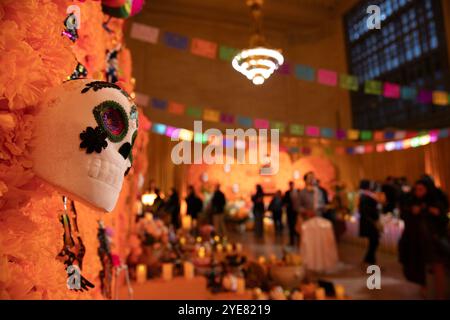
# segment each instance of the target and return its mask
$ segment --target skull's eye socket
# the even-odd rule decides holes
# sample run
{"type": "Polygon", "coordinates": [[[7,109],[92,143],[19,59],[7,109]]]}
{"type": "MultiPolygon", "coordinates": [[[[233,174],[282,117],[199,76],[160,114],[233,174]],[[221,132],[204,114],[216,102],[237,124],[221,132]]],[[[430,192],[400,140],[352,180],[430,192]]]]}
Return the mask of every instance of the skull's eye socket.
{"type": "Polygon", "coordinates": [[[105,101],[99,105],[94,108],[93,112],[96,120],[98,124],[107,134],[109,139],[113,142],[120,142],[126,135],[128,131],[128,124],[129,122],[127,114],[122,106],[118,103],[114,101],[105,101]]]}

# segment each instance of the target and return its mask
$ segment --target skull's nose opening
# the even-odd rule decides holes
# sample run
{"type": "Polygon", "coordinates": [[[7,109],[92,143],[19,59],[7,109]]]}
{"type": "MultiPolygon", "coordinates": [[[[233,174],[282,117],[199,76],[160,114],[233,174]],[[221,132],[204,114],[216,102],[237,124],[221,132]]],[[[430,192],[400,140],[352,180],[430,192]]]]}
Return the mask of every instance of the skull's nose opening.
{"type": "Polygon", "coordinates": [[[131,151],[132,146],[131,145],[129,142],[125,142],[119,149],[118,152],[122,155],[124,159],[127,159],[131,151]]]}

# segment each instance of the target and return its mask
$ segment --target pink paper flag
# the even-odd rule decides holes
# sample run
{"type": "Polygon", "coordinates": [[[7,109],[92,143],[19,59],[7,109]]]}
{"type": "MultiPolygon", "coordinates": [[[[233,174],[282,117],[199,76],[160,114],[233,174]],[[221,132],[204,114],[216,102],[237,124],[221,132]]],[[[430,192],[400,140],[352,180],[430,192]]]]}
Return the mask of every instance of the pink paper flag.
{"type": "Polygon", "coordinates": [[[268,129],[269,127],[269,121],[265,119],[254,119],[254,127],[257,129],[268,129]]]}
{"type": "Polygon", "coordinates": [[[157,28],[138,23],[133,23],[132,26],[130,34],[131,38],[132,38],[146,42],[151,43],[157,43],[158,41],[159,33],[159,29],[157,28]]]}
{"type": "Polygon", "coordinates": [[[191,44],[191,51],[193,54],[213,59],[216,57],[218,44],[216,43],[197,38],[193,38],[191,44]]]}
{"type": "Polygon", "coordinates": [[[142,93],[135,92],[135,100],[136,104],[143,107],[148,106],[150,98],[149,96],[142,93]]]}
{"type": "Polygon", "coordinates": [[[384,93],[383,95],[388,98],[392,98],[396,99],[400,98],[401,94],[400,86],[396,84],[387,82],[385,83],[384,84],[384,93]]]}
{"type": "Polygon", "coordinates": [[[319,69],[317,75],[317,79],[318,83],[329,86],[337,86],[338,78],[338,76],[336,72],[324,69],[319,69]]]}
{"type": "Polygon", "coordinates": [[[320,128],[315,126],[307,126],[305,130],[307,136],[314,137],[319,137],[320,135],[320,128]]]}

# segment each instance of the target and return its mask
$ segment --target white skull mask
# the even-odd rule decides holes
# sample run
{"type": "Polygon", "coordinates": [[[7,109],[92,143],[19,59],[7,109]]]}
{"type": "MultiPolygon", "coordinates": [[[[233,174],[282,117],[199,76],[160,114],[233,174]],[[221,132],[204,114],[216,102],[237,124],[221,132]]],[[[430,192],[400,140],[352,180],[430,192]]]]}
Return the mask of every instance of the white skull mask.
{"type": "Polygon", "coordinates": [[[131,149],[137,134],[137,109],[128,95],[116,85],[101,81],[82,79],[65,82],[60,86],[47,91],[39,112],[36,117],[35,141],[32,153],[34,171],[36,175],[62,190],[65,194],[74,199],[83,201],[91,206],[111,212],[114,208],[121,190],[124,177],[128,172],[132,162],[131,149]]]}

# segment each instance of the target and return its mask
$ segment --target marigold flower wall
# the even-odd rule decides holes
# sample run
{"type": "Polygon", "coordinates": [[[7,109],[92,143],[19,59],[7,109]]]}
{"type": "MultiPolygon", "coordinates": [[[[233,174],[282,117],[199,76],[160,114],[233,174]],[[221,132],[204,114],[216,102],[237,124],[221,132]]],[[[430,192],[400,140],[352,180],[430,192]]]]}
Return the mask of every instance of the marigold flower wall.
{"type": "MultiPolygon", "coordinates": [[[[63,245],[62,239],[63,231],[58,215],[63,208],[60,193],[48,184],[33,176],[30,149],[32,145],[33,121],[37,106],[46,89],[60,84],[70,76],[79,61],[88,69],[88,78],[105,80],[106,50],[114,48],[117,44],[122,43],[122,49],[119,55],[119,85],[129,92],[133,92],[134,82],[131,77],[131,55],[123,42],[122,33],[123,25],[126,21],[113,18],[108,24],[111,34],[101,25],[109,18],[103,14],[100,1],[32,0],[2,0],[0,4],[0,78],[0,299],[101,299],[99,273],[101,266],[97,253],[98,244],[97,235],[98,220],[102,218],[106,225],[114,228],[113,252],[118,253],[123,261],[127,254],[126,240],[133,220],[130,216],[135,209],[135,196],[138,191],[138,181],[140,173],[144,173],[147,167],[146,150],[148,136],[141,129],[133,150],[134,161],[132,170],[125,180],[117,206],[112,213],[102,214],[77,202],[79,230],[86,248],[82,275],[95,284],[95,288],[87,292],[79,293],[68,290],[66,284],[67,276],[64,264],[55,258],[63,245]],[[81,27],[78,31],[79,38],[74,44],[66,37],[61,35],[67,7],[75,3],[81,8],[81,27]]],[[[142,118],[140,122],[145,123],[146,119],[142,118]]]]}

